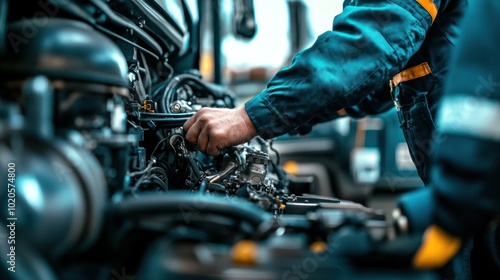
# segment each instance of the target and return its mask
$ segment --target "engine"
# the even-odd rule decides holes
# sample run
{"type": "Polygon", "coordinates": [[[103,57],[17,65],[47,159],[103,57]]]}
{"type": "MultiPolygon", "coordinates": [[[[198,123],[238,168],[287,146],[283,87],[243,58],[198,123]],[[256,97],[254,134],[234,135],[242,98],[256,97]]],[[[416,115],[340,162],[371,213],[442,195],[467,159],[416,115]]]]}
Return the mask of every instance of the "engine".
{"type": "MultiPolygon", "coordinates": [[[[206,82],[197,70],[193,21],[187,31],[177,25],[160,1],[67,1],[53,0],[27,4],[1,1],[0,30],[4,41],[0,63],[0,179],[9,186],[0,190],[1,197],[9,199],[1,218],[14,228],[2,227],[0,236],[12,236],[17,242],[2,252],[2,261],[13,279],[74,279],[76,274],[86,279],[121,279],[130,273],[144,279],[240,279],[233,269],[244,269],[248,279],[306,279],[289,269],[294,263],[313,258],[316,267],[307,274],[315,279],[339,269],[346,275],[356,275],[356,265],[364,265],[366,252],[374,253],[371,246],[353,254],[357,264],[339,264],[346,250],[331,250],[339,244],[359,245],[356,238],[374,243],[390,240],[395,236],[392,223],[383,212],[333,198],[293,193],[290,189],[295,180],[283,171],[276,161],[279,156],[272,147],[272,142],[257,138],[245,144],[226,148],[217,156],[208,156],[186,141],[182,127],[185,121],[202,107],[235,107],[235,95],[224,87],[206,82]],[[346,232],[354,233],[352,239],[346,238],[346,232]],[[188,263],[196,272],[185,268],[188,263]],[[255,250],[261,247],[260,256],[255,250]]],[[[392,252],[390,260],[401,261],[401,252],[392,252]]],[[[369,258],[376,262],[385,247],[369,258]]],[[[180,9],[188,14],[185,4],[180,9]]]]}
{"type": "MultiPolygon", "coordinates": [[[[230,196],[236,195],[249,198],[268,210],[279,208],[280,200],[286,192],[286,183],[277,166],[271,163],[268,148],[269,144],[261,140],[258,145],[247,145],[229,148],[217,157],[206,156],[185,141],[181,125],[201,107],[234,107],[235,99],[232,93],[202,80],[195,68],[178,75],[165,59],[173,53],[162,51],[162,59],[136,44],[140,36],[122,35],[117,43],[82,22],[64,18],[46,18],[42,27],[38,28],[36,19],[10,23],[8,32],[20,40],[17,44],[12,44],[1,64],[2,71],[5,76],[2,96],[5,101],[20,105],[18,109],[25,113],[26,123],[23,131],[35,138],[49,139],[55,136],[66,142],[80,141],[80,146],[96,158],[106,178],[107,188],[111,196],[139,195],[143,192],[167,192],[171,190],[184,190],[194,192],[215,192],[230,196]],[[21,39],[27,26],[37,28],[37,34],[26,43],[21,39]],[[156,71],[163,67],[167,72],[156,71]]],[[[110,19],[103,23],[102,29],[119,14],[101,1],[91,1],[98,8],[102,9],[99,14],[88,14],[95,17],[105,13],[110,19]]],[[[124,7],[115,3],[117,9],[124,7]]]]}

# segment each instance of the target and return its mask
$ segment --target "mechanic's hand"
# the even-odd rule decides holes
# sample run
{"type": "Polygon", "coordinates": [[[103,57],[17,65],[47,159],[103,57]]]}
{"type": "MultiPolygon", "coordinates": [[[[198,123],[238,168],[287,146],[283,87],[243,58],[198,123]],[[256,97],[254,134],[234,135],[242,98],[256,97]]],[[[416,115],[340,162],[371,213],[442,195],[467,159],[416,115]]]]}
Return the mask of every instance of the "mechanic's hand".
{"type": "Polygon", "coordinates": [[[221,150],[227,147],[237,145],[249,141],[258,134],[244,107],[239,107],[234,109],[218,108],[202,108],[183,125],[187,141],[198,146],[200,150],[214,156],[219,155],[221,150]]]}

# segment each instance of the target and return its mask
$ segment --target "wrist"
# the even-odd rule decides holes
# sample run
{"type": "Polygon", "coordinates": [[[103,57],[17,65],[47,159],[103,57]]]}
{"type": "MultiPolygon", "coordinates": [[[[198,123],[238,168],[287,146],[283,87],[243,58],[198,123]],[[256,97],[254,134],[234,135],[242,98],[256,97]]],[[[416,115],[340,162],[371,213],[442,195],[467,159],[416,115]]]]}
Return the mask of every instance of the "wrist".
{"type": "Polygon", "coordinates": [[[240,106],[242,107],[237,108],[238,114],[241,118],[245,126],[247,132],[250,139],[258,135],[257,130],[255,127],[255,126],[249,116],[244,106],[240,106]]]}

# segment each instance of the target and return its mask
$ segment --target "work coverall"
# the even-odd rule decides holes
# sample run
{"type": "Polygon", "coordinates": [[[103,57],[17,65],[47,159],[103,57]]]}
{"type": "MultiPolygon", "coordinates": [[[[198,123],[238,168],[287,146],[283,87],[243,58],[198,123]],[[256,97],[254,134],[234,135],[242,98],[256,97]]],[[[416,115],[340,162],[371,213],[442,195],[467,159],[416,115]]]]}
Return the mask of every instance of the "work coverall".
{"type": "Polygon", "coordinates": [[[450,54],[458,34],[458,24],[467,6],[467,0],[349,0],[345,0],[343,12],[334,18],[332,29],[319,36],[313,46],[296,54],[293,59],[291,65],[280,70],[269,82],[265,90],[245,104],[246,111],[261,137],[271,138],[299,128],[307,121],[307,126],[349,115],[355,117],[381,113],[390,109],[394,99],[398,105],[401,124],[413,159],[424,184],[429,182],[428,174],[429,146],[432,142],[433,122],[437,102],[441,96],[444,77],[447,73],[450,54]]]}

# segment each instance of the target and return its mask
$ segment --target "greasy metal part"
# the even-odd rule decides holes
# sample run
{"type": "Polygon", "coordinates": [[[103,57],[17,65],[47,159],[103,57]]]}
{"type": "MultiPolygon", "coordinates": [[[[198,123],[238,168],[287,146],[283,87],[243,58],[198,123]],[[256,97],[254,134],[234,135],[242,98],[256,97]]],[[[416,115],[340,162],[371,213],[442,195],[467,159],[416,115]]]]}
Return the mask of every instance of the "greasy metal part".
{"type": "Polygon", "coordinates": [[[190,103],[183,100],[177,100],[173,102],[172,102],[170,106],[170,111],[173,113],[179,113],[194,112],[195,110],[187,103],[190,103]]]}
{"type": "Polygon", "coordinates": [[[47,140],[54,136],[54,130],[52,122],[53,114],[53,95],[50,83],[46,77],[42,76],[38,76],[26,81],[22,91],[25,99],[27,120],[26,125],[26,131],[36,138],[45,139],[47,140]]]}
{"type": "Polygon", "coordinates": [[[221,170],[215,177],[211,178],[209,182],[211,183],[215,183],[216,182],[220,179],[224,177],[229,173],[233,171],[237,166],[236,163],[232,162],[229,162],[225,169],[221,170]]]}
{"type": "Polygon", "coordinates": [[[247,167],[246,174],[247,178],[252,185],[260,184],[264,182],[267,172],[267,167],[270,159],[268,154],[261,152],[253,151],[248,153],[246,158],[248,166],[247,167]]]}

